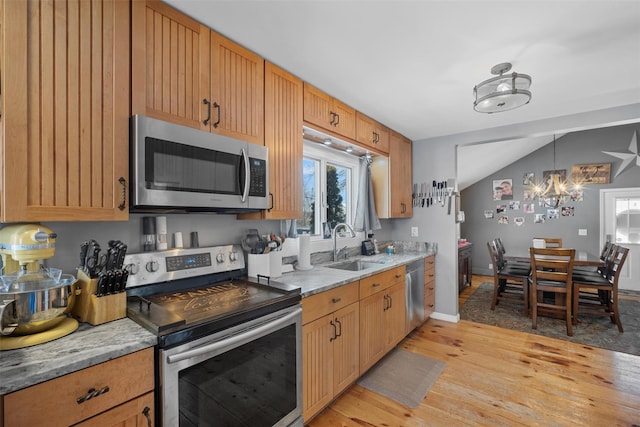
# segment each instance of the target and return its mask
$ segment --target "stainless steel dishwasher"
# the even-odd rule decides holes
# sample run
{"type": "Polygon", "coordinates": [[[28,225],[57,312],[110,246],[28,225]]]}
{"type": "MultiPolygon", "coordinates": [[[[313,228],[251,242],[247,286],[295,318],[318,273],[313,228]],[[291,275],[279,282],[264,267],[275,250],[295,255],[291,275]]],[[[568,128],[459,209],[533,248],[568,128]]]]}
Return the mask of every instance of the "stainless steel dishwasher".
{"type": "Polygon", "coordinates": [[[408,333],[420,325],[425,321],[424,298],[424,259],[422,258],[407,265],[405,282],[406,286],[406,332],[408,333]]]}

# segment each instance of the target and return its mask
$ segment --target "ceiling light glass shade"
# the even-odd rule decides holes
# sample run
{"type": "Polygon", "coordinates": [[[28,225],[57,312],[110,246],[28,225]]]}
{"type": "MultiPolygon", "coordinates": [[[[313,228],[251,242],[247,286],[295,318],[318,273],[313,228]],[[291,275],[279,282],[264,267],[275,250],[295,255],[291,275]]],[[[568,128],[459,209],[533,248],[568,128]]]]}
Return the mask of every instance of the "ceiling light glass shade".
{"type": "Polygon", "coordinates": [[[547,187],[545,188],[541,185],[534,186],[534,191],[537,197],[542,200],[542,204],[549,207],[556,208],[570,199],[571,195],[569,191],[569,184],[564,181],[560,181],[560,174],[552,173],[550,177],[547,187]]]}
{"type": "Polygon", "coordinates": [[[511,110],[527,104],[531,99],[530,85],[532,80],[531,77],[525,74],[513,73],[504,75],[503,72],[511,70],[511,64],[506,63],[497,65],[492,68],[492,74],[501,74],[496,77],[491,78],[482,82],[475,86],[473,90],[475,99],[474,104],[474,110],[484,113],[493,113],[511,110]]]}

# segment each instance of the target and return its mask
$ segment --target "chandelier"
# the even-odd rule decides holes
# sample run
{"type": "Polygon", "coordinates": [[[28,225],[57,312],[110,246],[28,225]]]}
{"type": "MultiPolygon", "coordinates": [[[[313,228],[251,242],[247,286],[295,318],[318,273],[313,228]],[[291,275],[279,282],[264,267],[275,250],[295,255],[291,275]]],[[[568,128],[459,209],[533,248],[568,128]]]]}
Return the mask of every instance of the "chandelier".
{"type": "Polygon", "coordinates": [[[530,75],[514,73],[503,75],[512,69],[512,63],[500,63],[491,68],[491,73],[498,76],[484,81],[475,86],[473,90],[475,99],[474,104],[474,110],[483,113],[492,113],[506,111],[518,108],[529,103],[531,99],[531,93],[529,90],[532,80],[530,75]]]}
{"type": "Polygon", "coordinates": [[[553,168],[546,181],[535,183],[532,188],[535,196],[539,201],[540,204],[554,209],[570,200],[572,196],[570,191],[570,187],[578,191],[582,186],[579,184],[572,184],[562,176],[556,168],[556,138],[554,133],[553,138],[553,168]]]}

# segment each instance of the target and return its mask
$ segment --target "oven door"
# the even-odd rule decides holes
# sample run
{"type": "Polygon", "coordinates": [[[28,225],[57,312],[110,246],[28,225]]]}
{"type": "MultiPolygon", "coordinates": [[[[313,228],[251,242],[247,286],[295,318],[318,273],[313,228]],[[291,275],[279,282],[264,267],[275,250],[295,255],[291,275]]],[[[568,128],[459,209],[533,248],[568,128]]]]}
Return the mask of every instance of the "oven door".
{"type": "Polygon", "coordinates": [[[134,207],[160,207],[207,210],[226,209],[268,209],[268,182],[267,151],[265,147],[142,116],[135,115],[132,122],[133,141],[132,148],[132,203],[134,207]]]}
{"type": "Polygon", "coordinates": [[[302,425],[302,407],[301,306],[298,304],[207,337],[159,352],[162,422],[164,426],[243,426],[260,427],[302,425]]]}

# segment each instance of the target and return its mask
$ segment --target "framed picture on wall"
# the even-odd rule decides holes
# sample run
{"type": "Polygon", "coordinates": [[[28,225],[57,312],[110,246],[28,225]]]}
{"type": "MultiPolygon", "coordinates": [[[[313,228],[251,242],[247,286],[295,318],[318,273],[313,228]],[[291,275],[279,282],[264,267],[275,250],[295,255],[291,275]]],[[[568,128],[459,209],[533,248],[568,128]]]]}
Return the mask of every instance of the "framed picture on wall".
{"type": "Polygon", "coordinates": [[[523,176],[523,185],[533,185],[535,182],[535,173],[533,172],[525,172],[523,176]]]}
{"type": "Polygon", "coordinates": [[[560,182],[565,182],[567,179],[567,173],[566,169],[562,169],[564,170],[549,170],[543,171],[543,181],[545,188],[550,184],[551,176],[552,174],[556,174],[560,176],[559,177],[560,182]]]}
{"type": "Polygon", "coordinates": [[[571,181],[575,183],[588,184],[610,184],[610,175],[611,163],[599,163],[597,164],[577,164],[572,166],[571,171],[571,181]]]}
{"type": "Polygon", "coordinates": [[[513,200],[512,183],[512,179],[508,178],[510,179],[505,179],[493,180],[493,200],[513,200]]]}

